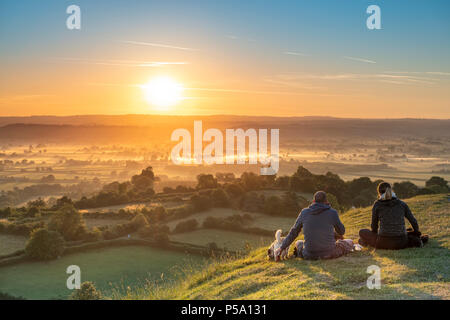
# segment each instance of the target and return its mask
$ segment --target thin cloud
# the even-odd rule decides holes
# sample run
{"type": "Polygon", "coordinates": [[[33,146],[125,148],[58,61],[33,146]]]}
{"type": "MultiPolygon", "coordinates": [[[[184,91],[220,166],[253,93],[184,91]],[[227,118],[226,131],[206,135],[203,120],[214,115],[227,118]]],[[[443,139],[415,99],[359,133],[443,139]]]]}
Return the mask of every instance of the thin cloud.
{"type": "Polygon", "coordinates": [[[308,56],[308,55],[303,53],[290,51],[285,51],[287,52],[283,52],[283,54],[287,55],[302,56],[308,56]]]}
{"type": "Polygon", "coordinates": [[[55,60],[71,63],[91,64],[96,65],[114,66],[131,67],[160,67],[168,65],[182,65],[189,64],[186,62],[177,62],[155,61],[145,61],[123,60],[107,60],[91,59],[69,58],[58,58],[55,60]]]}
{"type": "Polygon", "coordinates": [[[399,74],[426,74],[431,75],[446,76],[450,76],[450,72],[432,71],[386,71],[386,73],[399,74]]]}
{"type": "Polygon", "coordinates": [[[134,41],[120,41],[123,43],[135,45],[148,46],[164,48],[180,50],[189,51],[197,51],[196,49],[185,47],[176,46],[165,44],[148,42],[134,41]]]}
{"type": "Polygon", "coordinates": [[[441,79],[439,79],[421,76],[417,76],[400,74],[393,74],[383,73],[369,74],[347,73],[343,73],[339,74],[288,74],[280,75],[277,77],[283,81],[289,81],[291,82],[309,80],[328,80],[332,81],[336,80],[343,81],[353,81],[357,80],[378,81],[394,83],[399,84],[434,84],[441,79]]]}
{"type": "Polygon", "coordinates": [[[324,94],[320,93],[302,92],[276,91],[254,90],[232,89],[210,88],[184,88],[187,90],[193,90],[206,91],[219,92],[238,93],[255,94],[276,95],[308,95],[329,96],[344,96],[341,94],[324,94]]]}
{"type": "Polygon", "coordinates": [[[22,95],[18,95],[6,96],[0,97],[0,103],[17,103],[25,101],[33,100],[37,100],[51,97],[55,97],[55,95],[51,94],[20,94],[22,95]]]}
{"type": "Polygon", "coordinates": [[[345,59],[361,62],[367,63],[374,64],[377,62],[375,61],[362,58],[352,57],[348,56],[344,56],[345,59]]]}
{"type": "Polygon", "coordinates": [[[249,38],[244,38],[231,34],[230,35],[226,35],[225,37],[232,40],[242,40],[250,42],[256,42],[256,40],[249,38]]]}

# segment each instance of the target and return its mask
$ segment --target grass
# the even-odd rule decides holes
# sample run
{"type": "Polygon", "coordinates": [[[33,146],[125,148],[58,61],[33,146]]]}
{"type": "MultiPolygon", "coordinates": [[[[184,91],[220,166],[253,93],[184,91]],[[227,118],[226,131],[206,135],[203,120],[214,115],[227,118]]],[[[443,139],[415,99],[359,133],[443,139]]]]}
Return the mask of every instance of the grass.
{"type": "MultiPolygon", "coordinates": [[[[312,261],[293,259],[277,263],[267,260],[265,247],[253,251],[242,257],[220,260],[208,265],[200,271],[194,272],[188,277],[166,286],[149,287],[144,290],[129,292],[120,298],[127,299],[292,299],[450,299],[450,239],[449,228],[450,216],[449,195],[431,195],[416,197],[407,201],[419,222],[423,232],[431,235],[430,242],[423,248],[413,248],[396,251],[365,249],[334,260],[312,261]],[[367,268],[370,264],[380,266],[382,282],[381,289],[367,289],[366,282],[368,277],[367,268]]],[[[347,227],[347,236],[356,239],[359,228],[370,226],[370,208],[352,210],[343,214],[342,219],[347,227]]]]}
{"type": "Polygon", "coordinates": [[[0,255],[5,255],[10,254],[16,251],[24,249],[27,241],[27,237],[15,235],[8,234],[4,234],[0,233],[0,255]]]}
{"type": "Polygon", "coordinates": [[[259,247],[266,244],[270,244],[272,240],[272,237],[265,237],[257,235],[236,232],[212,229],[200,229],[190,232],[170,235],[170,239],[174,241],[197,245],[206,246],[208,243],[215,242],[219,248],[234,251],[239,251],[246,250],[248,245],[254,248],[259,247]]]}
{"type": "Polygon", "coordinates": [[[210,216],[215,217],[219,217],[223,218],[237,214],[243,215],[244,214],[248,214],[255,219],[246,226],[251,227],[257,227],[268,230],[272,231],[279,228],[282,228],[284,232],[289,231],[295,220],[294,218],[280,217],[275,217],[264,214],[251,212],[247,212],[235,209],[227,208],[214,208],[206,211],[194,214],[186,218],[182,219],[174,220],[167,223],[172,231],[179,222],[188,220],[192,219],[196,219],[201,227],[203,222],[206,218],[210,216]]]}
{"type": "Polygon", "coordinates": [[[127,287],[131,286],[137,289],[140,285],[144,286],[150,283],[154,284],[162,279],[169,283],[178,276],[182,276],[183,272],[179,270],[181,265],[185,270],[193,270],[200,264],[204,262],[204,258],[196,256],[188,256],[182,253],[138,246],[134,247],[124,247],[100,249],[64,256],[60,259],[47,262],[36,262],[0,267],[0,290],[14,296],[22,296],[28,299],[66,299],[72,292],[66,288],[66,281],[69,275],[65,273],[68,265],[78,265],[81,269],[81,281],[93,281],[100,290],[109,295],[122,295],[127,291],[127,287]]]}
{"type": "Polygon", "coordinates": [[[88,228],[91,229],[95,227],[109,226],[113,226],[118,224],[122,224],[130,221],[125,219],[121,219],[95,218],[85,218],[84,220],[88,228]]]}

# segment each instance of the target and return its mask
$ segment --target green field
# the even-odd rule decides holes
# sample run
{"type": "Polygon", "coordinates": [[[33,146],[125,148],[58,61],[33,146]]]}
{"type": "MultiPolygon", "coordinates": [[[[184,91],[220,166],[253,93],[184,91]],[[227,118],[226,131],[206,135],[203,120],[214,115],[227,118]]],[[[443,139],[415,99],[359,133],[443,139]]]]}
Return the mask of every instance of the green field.
{"type": "Polygon", "coordinates": [[[219,248],[234,251],[241,251],[245,250],[247,244],[254,248],[264,245],[269,245],[273,241],[273,237],[265,237],[257,235],[228,231],[212,229],[201,229],[190,232],[170,235],[170,239],[174,241],[197,245],[205,246],[209,243],[215,242],[219,248]]]}
{"type": "MultiPolygon", "coordinates": [[[[430,234],[430,242],[424,247],[393,251],[365,248],[360,252],[353,252],[346,256],[333,260],[311,261],[294,258],[277,263],[267,260],[267,245],[240,258],[218,261],[210,265],[173,285],[169,283],[164,289],[130,292],[122,298],[127,299],[150,299],[154,298],[167,299],[446,299],[450,299],[450,203],[448,194],[415,197],[406,201],[416,216],[423,232],[430,234]],[[366,282],[368,278],[367,267],[376,264],[381,270],[381,289],[367,289],[366,282]]],[[[370,226],[371,207],[345,212],[342,217],[347,229],[347,236],[356,240],[359,228],[370,226]]]]}
{"type": "Polygon", "coordinates": [[[296,217],[287,218],[285,217],[275,217],[263,214],[243,211],[234,209],[226,208],[214,208],[206,211],[194,214],[184,219],[177,220],[171,221],[167,223],[172,231],[179,222],[188,220],[192,219],[196,219],[201,227],[205,218],[210,216],[215,217],[219,217],[223,218],[237,214],[243,215],[244,214],[248,214],[255,219],[246,226],[251,227],[257,227],[268,230],[272,231],[281,228],[285,232],[289,231],[291,227],[295,221],[296,217]]]}
{"type": "Polygon", "coordinates": [[[24,249],[27,241],[28,239],[25,237],[16,235],[6,234],[1,234],[0,232],[0,255],[5,255],[10,254],[16,251],[24,249]]]}
{"type": "Polygon", "coordinates": [[[65,287],[67,278],[66,269],[69,265],[78,265],[81,269],[81,281],[93,281],[99,289],[110,295],[113,289],[120,290],[129,286],[145,285],[145,279],[150,280],[170,279],[179,274],[179,266],[190,266],[195,267],[206,260],[198,256],[189,256],[183,253],[168,251],[145,247],[136,246],[130,247],[122,247],[92,250],[83,253],[71,254],[49,262],[36,262],[0,267],[0,291],[16,296],[22,296],[29,299],[66,299],[72,292],[65,287]]]}

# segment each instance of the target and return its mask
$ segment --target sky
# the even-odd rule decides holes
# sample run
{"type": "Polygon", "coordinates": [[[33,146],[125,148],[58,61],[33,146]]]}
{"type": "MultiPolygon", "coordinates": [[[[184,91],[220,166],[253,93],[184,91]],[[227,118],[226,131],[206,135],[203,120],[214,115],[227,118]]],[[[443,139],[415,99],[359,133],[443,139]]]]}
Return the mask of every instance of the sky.
{"type": "MultiPolygon", "coordinates": [[[[191,115],[222,114],[280,116],[326,116],[360,118],[450,118],[450,1],[444,0],[356,0],[234,1],[182,0],[178,1],[110,0],[65,1],[61,0],[1,0],[0,8],[0,116],[107,114],[160,114],[191,115]],[[169,79],[183,89],[174,104],[161,107],[149,98],[146,84],[160,78],[169,79]],[[70,30],[66,27],[67,7],[74,4],[81,8],[81,30],[70,30]],[[365,12],[369,5],[378,5],[381,10],[381,30],[369,30],[365,23],[370,14],[365,12]]],[[[166,94],[164,86],[159,94],[166,94]]]]}

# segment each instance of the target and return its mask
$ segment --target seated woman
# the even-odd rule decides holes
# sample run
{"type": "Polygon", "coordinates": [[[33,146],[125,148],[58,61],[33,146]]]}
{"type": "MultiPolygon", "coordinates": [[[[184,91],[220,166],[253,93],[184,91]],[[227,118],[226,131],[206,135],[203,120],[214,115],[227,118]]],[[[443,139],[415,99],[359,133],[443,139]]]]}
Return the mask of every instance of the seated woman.
{"type": "Polygon", "coordinates": [[[369,245],[376,248],[385,249],[401,249],[409,247],[408,235],[405,226],[405,218],[409,221],[415,233],[420,235],[419,226],[416,219],[409,208],[407,204],[397,198],[390,184],[386,182],[383,182],[378,185],[378,194],[379,198],[374,204],[372,210],[372,217],[371,230],[363,229],[359,231],[360,238],[359,243],[364,246],[369,245]]]}

